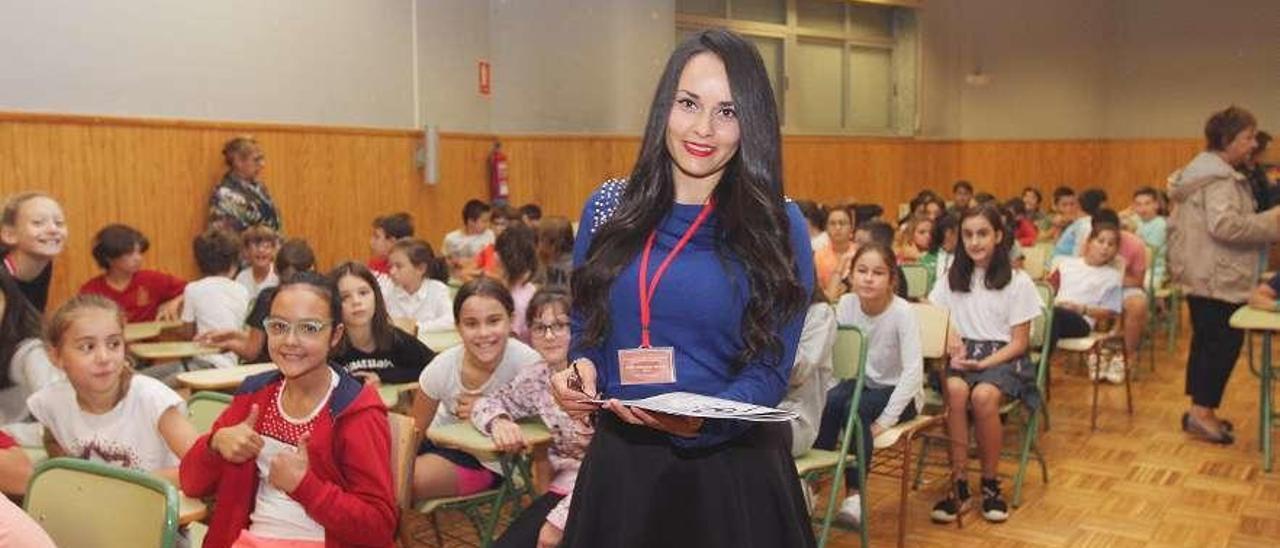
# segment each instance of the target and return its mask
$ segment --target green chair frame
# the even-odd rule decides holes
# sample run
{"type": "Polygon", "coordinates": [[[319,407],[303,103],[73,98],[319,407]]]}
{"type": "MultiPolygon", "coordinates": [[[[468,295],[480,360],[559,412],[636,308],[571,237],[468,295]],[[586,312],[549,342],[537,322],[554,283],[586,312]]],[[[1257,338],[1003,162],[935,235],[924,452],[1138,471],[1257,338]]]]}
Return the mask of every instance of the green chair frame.
{"type": "MultiPolygon", "coordinates": [[[[797,471],[801,479],[811,485],[827,477],[833,477],[825,513],[822,518],[818,539],[819,548],[825,547],[835,516],[837,495],[842,486],[846,467],[850,464],[856,463],[861,485],[865,487],[867,479],[867,455],[863,455],[863,433],[858,411],[865,380],[864,374],[867,352],[866,335],[855,326],[839,326],[833,350],[833,377],[841,381],[854,380],[855,386],[850,401],[850,412],[846,419],[838,451],[811,449],[796,459],[797,471]]],[[[859,532],[862,546],[869,546],[868,501],[864,495],[861,499],[861,525],[859,532]]]]}
{"type": "Polygon", "coordinates": [[[94,546],[100,548],[147,546],[173,548],[176,543],[179,514],[179,492],[173,484],[154,475],[98,462],[61,457],[47,460],[37,465],[28,484],[23,507],[59,546],[94,546]],[[103,502],[121,504],[120,500],[113,500],[112,486],[139,489],[149,493],[146,499],[154,498],[155,508],[147,513],[128,511],[103,513],[103,502]],[[157,528],[158,538],[144,538],[147,523],[157,528]]]}
{"type": "Polygon", "coordinates": [[[415,506],[416,511],[430,516],[436,537],[437,546],[443,546],[443,536],[438,519],[439,512],[449,510],[460,511],[476,531],[482,548],[488,548],[492,545],[499,520],[505,505],[512,504],[513,515],[523,508],[522,499],[527,496],[530,500],[536,499],[532,478],[532,461],[530,453],[498,453],[498,460],[504,478],[499,487],[469,495],[428,499],[415,506]]]}

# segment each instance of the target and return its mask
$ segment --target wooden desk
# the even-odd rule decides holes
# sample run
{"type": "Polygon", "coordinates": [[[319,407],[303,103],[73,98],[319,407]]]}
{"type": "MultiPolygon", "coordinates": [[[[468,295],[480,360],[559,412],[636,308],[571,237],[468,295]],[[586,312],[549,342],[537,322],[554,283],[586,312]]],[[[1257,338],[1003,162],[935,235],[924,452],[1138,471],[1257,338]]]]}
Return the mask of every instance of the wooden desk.
{"type": "MultiPolygon", "coordinates": [[[[275,364],[269,363],[250,364],[238,366],[232,368],[212,369],[184,372],[177,375],[176,379],[180,386],[195,391],[205,390],[223,392],[233,392],[240,386],[247,377],[276,369],[275,364]]],[[[417,387],[418,383],[382,384],[378,390],[384,404],[390,407],[395,405],[403,392],[411,391],[417,387]]]]}
{"type": "MultiPolygon", "coordinates": [[[[428,438],[435,444],[464,451],[483,461],[496,460],[505,453],[498,452],[491,438],[479,431],[470,422],[461,422],[447,426],[430,428],[427,432],[428,438]]],[[[549,444],[551,440],[551,434],[548,428],[539,421],[522,421],[518,423],[529,445],[534,446],[549,444]]]]}
{"type": "Polygon", "coordinates": [[[198,499],[191,498],[179,493],[179,525],[187,525],[193,522],[204,520],[208,514],[208,509],[204,502],[198,499]]]}
{"type": "Polygon", "coordinates": [[[184,323],[180,321],[154,321],[150,322],[140,322],[127,324],[124,329],[124,337],[126,342],[130,343],[143,341],[153,339],[159,336],[163,330],[181,326],[184,323]]]}
{"type": "MultiPolygon", "coordinates": [[[[496,528],[498,516],[509,497],[516,502],[515,512],[519,510],[521,495],[528,494],[531,500],[536,498],[533,481],[531,457],[525,452],[511,453],[498,452],[491,439],[479,431],[469,422],[461,422],[447,426],[430,428],[425,435],[434,443],[443,447],[462,450],[482,461],[497,460],[501,466],[503,479],[494,497],[493,508],[483,523],[474,521],[482,546],[489,546],[496,528]],[[517,474],[522,482],[517,484],[517,474]]],[[[539,421],[520,421],[519,425],[530,448],[545,457],[545,448],[551,441],[550,431],[539,421]]],[[[433,501],[429,500],[417,506],[419,511],[431,505],[433,501]]]]}
{"type": "Polygon", "coordinates": [[[222,352],[219,348],[192,342],[156,342],[154,343],[141,343],[129,345],[128,350],[140,359],[147,361],[178,360],[185,360],[203,355],[216,354],[222,352]]]}
{"type": "MultiPolygon", "coordinates": [[[[1256,373],[1260,378],[1260,401],[1259,443],[1263,454],[1263,467],[1265,472],[1270,472],[1272,468],[1272,437],[1275,415],[1273,411],[1274,405],[1272,391],[1275,378],[1272,361],[1272,337],[1280,328],[1280,313],[1262,310],[1245,306],[1238,309],[1231,317],[1229,321],[1231,327],[1261,334],[1262,340],[1260,364],[1256,373]]],[[[1251,370],[1255,367],[1250,359],[1251,370]]]]}
{"type": "Polygon", "coordinates": [[[207,390],[224,392],[235,391],[248,376],[277,369],[274,363],[269,363],[250,364],[242,365],[231,368],[209,369],[179,373],[175,378],[180,385],[193,391],[207,390]]]}
{"type": "Polygon", "coordinates": [[[438,353],[449,348],[462,343],[460,335],[456,330],[450,330],[448,331],[420,331],[417,336],[420,341],[434,352],[438,353]]]}

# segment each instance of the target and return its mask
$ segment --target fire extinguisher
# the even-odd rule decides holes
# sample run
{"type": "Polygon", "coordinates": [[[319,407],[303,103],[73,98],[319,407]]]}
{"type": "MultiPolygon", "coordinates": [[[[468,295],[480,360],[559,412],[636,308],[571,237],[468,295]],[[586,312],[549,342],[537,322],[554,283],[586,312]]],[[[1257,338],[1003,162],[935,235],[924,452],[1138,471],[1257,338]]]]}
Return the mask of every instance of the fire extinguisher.
{"type": "Polygon", "coordinates": [[[509,196],[507,159],[501,148],[501,142],[495,141],[488,158],[489,189],[491,201],[495,204],[506,204],[509,196]]]}

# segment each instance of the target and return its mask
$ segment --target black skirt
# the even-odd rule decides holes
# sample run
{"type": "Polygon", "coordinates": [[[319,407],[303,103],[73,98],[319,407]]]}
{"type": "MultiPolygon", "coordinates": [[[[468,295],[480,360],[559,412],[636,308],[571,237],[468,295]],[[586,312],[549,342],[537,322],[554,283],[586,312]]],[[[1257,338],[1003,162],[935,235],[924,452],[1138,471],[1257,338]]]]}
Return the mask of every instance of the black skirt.
{"type": "Polygon", "coordinates": [[[788,423],[761,423],[728,442],[711,448],[687,449],[673,447],[666,434],[649,428],[623,423],[611,413],[603,411],[577,478],[562,546],[590,548],[669,547],[800,548],[817,545],[790,450],[788,423]]]}

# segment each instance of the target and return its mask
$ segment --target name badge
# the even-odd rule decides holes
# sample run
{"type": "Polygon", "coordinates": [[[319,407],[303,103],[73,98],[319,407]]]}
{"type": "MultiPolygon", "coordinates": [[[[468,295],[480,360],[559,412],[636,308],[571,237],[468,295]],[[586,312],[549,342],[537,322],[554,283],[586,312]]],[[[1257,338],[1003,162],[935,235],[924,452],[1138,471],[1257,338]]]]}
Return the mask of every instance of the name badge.
{"type": "Polygon", "coordinates": [[[672,347],[644,347],[618,350],[618,357],[621,385],[636,385],[670,383],[676,382],[674,363],[674,352],[672,347]]]}

